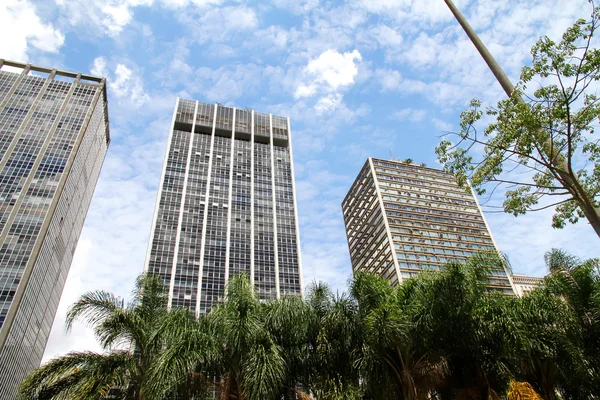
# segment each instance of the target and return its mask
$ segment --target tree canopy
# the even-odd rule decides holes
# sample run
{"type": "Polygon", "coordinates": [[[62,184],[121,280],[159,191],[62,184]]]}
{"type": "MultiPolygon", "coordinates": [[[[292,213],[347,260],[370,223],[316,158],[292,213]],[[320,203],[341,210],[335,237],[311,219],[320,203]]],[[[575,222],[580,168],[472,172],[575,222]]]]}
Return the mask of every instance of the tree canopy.
{"type": "Polygon", "coordinates": [[[580,19],[564,33],[559,43],[543,36],[531,49],[532,63],[522,69],[520,80],[508,99],[498,102],[496,106],[483,109],[480,100],[473,100],[469,109],[461,113],[460,132],[446,135],[435,150],[446,170],[455,173],[460,184],[468,187],[467,181],[478,194],[491,196],[498,190],[506,190],[502,210],[517,216],[528,212],[554,207],[552,226],[560,229],[567,223],[575,223],[581,218],[586,218],[600,237],[600,209],[598,201],[600,194],[600,139],[596,131],[600,115],[600,103],[596,93],[600,76],[600,50],[595,47],[600,14],[600,8],[594,8],[589,20],[580,19]],[[491,120],[484,129],[479,128],[491,120]]]}
{"type": "Polygon", "coordinates": [[[465,263],[449,263],[440,271],[428,271],[395,287],[379,276],[357,273],[345,294],[334,294],[324,282],[309,285],[306,299],[294,296],[260,301],[246,275],[230,278],[225,301],[198,319],[186,309],[167,309],[161,279],[145,276],[139,280],[130,306],[107,292],[88,292],[69,309],[68,325],[78,318],[89,322],[106,351],[101,354],[77,351],[55,359],[29,374],[21,386],[21,400],[75,399],[152,399],[287,400],[295,399],[342,400],[501,399],[541,398],[545,400],[564,399],[589,399],[600,393],[600,272],[598,259],[580,260],[557,249],[545,255],[550,273],[539,288],[520,299],[487,289],[490,255],[473,257],[465,263]]]}

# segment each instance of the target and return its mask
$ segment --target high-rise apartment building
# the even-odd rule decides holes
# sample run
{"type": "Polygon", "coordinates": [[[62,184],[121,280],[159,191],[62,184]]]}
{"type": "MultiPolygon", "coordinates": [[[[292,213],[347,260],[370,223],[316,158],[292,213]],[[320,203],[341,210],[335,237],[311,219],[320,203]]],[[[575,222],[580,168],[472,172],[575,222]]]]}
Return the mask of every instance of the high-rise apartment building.
{"type": "Polygon", "coordinates": [[[107,104],[105,79],[97,77],[0,60],[0,399],[15,399],[18,385],[30,370],[39,366],[83,224],[109,143],[107,104]]]}
{"type": "MultiPolygon", "coordinates": [[[[461,261],[480,251],[496,251],[496,247],[475,196],[466,192],[464,188],[459,187],[454,176],[443,171],[398,161],[369,158],[342,203],[343,213],[353,271],[364,271],[377,274],[396,284],[425,270],[437,270],[446,263],[453,260],[461,261]]],[[[512,282],[505,267],[491,269],[489,287],[510,294],[514,293],[512,282]]]]}
{"type": "Polygon", "coordinates": [[[244,109],[229,108],[221,105],[178,99],[174,112],[147,255],[145,271],[162,276],[169,289],[169,307],[185,307],[199,314],[207,312],[210,308],[223,299],[225,286],[230,276],[244,273],[251,279],[260,298],[268,299],[302,292],[302,277],[289,119],[244,109]]]}

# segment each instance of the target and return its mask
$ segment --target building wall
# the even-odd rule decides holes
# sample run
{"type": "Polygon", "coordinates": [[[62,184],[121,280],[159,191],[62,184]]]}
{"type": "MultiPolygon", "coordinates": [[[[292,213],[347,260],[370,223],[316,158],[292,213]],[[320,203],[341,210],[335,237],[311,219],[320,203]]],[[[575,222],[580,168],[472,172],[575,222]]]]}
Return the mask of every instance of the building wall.
{"type": "Polygon", "coordinates": [[[544,279],[537,277],[533,277],[520,274],[513,274],[512,277],[514,283],[516,294],[521,297],[528,293],[532,291],[540,285],[541,285],[544,279]]]}
{"type": "Polygon", "coordinates": [[[199,313],[204,313],[223,299],[228,278],[236,274],[244,273],[251,278],[260,299],[278,298],[281,294],[301,294],[301,270],[293,178],[293,170],[288,118],[179,99],[176,108],[157,203],[145,270],[160,275],[169,287],[169,305],[175,307],[186,307],[199,313]]]}
{"type": "MultiPolygon", "coordinates": [[[[479,251],[496,251],[495,246],[474,196],[458,186],[454,177],[442,171],[397,161],[369,159],[350,190],[342,205],[350,249],[353,268],[377,273],[395,283],[414,276],[425,270],[438,270],[449,261],[463,261],[479,251]],[[380,255],[387,254],[386,245],[396,260],[399,276],[395,276],[389,259],[380,255]],[[375,198],[382,202],[383,216],[379,218],[375,198]],[[389,230],[391,241],[385,241],[383,230],[389,230]]],[[[489,286],[509,294],[514,292],[506,268],[502,266],[492,266],[489,286]]]]}
{"type": "Polygon", "coordinates": [[[378,197],[375,178],[370,162],[367,160],[354,184],[345,199],[342,206],[353,272],[360,271],[377,274],[389,280],[394,284],[400,281],[394,259],[393,249],[385,222],[384,210],[378,197]]]}
{"type": "Polygon", "coordinates": [[[109,142],[104,80],[82,81],[78,78],[57,80],[61,72],[44,77],[0,71],[0,134],[2,157],[0,164],[0,327],[0,399],[15,398],[18,385],[29,371],[39,366],[55,315],[76,246],[109,142]]]}

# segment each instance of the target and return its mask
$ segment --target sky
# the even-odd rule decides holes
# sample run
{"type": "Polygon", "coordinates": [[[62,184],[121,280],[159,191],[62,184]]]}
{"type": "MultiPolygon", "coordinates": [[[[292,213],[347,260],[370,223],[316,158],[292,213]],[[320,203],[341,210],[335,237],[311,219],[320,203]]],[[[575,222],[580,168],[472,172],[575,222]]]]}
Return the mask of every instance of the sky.
{"type": "MultiPolygon", "coordinates": [[[[2,58],[107,77],[111,143],[84,226],[43,360],[75,350],[99,350],[90,328],[77,323],[69,334],[64,331],[65,310],[85,291],[103,289],[128,299],[136,277],[142,272],[173,109],[177,97],[252,109],[291,118],[302,252],[304,283],[322,279],[340,292],[345,289],[351,270],[340,204],[367,157],[407,159],[439,168],[433,151],[444,132],[457,131],[460,113],[475,96],[489,106],[504,98],[504,94],[442,0],[348,0],[343,2],[312,0],[236,1],[218,0],[4,0],[0,4],[0,54],[2,58]]],[[[588,17],[592,10],[587,0],[460,0],[455,1],[514,83],[518,80],[521,67],[530,62],[529,48],[544,34],[556,39],[579,17],[588,17]]],[[[485,213],[500,250],[508,255],[514,271],[542,277],[546,272],[542,255],[552,248],[563,248],[582,258],[596,256],[597,236],[585,221],[558,231],[551,227],[551,210],[517,217],[500,213],[485,213]]]]}

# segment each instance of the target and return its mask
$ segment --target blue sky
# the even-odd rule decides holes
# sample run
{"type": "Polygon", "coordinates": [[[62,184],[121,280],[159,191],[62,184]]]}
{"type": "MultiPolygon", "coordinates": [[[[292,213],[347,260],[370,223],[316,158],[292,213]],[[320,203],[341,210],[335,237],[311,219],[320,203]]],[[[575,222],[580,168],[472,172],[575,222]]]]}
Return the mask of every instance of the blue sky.
{"type": "MultiPolygon", "coordinates": [[[[340,203],[367,157],[410,159],[437,167],[433,150],[443,132],[457,130],[459,114],[474,96],[491,105],[503,98],[503,92],[441,0],[349,0],[345,2],[310,0],[279,0],[267,2],[212,0],[4,0],[0,6],[0,57],[108,77],[112,141],[88,215],[46,351],[45,359],[75,349],[97,349],[90,330],[79,324],[66,336],[63,329],[66,308],[85,290],[105,289],[127,297],[134,279],[142,270],[170,122],[176,97],[213,102],[291,117],[299,208],[305,284],[319,278],[342,291],[351,273],[340,203]]],[[[464,0],[456,2],[514,82],[529,59],[529,49],[542,34],[558,37],[576,18],[588,16],[592,9],[586,0],[510,0],[464,0]]],[[[516,272],[544,275],[543,253],[553,247],[562,247],[581,257],[594,257],[598,239],[586,222],[558,231],[550,228],[550,211],[517,218],[503,214],[486,214],[501,251],[507,253],[516,272]]]]}

